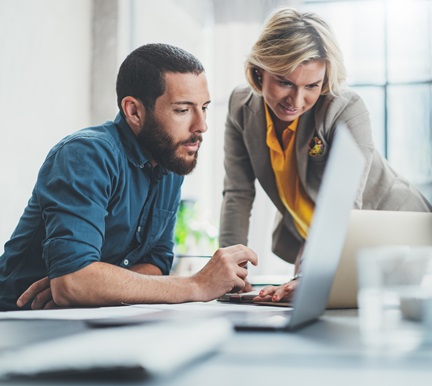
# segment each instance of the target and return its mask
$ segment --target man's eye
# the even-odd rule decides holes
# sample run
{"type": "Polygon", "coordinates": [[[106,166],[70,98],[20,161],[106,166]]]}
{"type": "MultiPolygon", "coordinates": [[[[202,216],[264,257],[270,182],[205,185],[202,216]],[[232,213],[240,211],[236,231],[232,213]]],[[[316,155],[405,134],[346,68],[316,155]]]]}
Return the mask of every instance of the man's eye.
{"type": "Polygon", "coordinates": [[[189,110],[187,109],[176,109],[175,112],[180,113],[185,113],[189,110]]]}

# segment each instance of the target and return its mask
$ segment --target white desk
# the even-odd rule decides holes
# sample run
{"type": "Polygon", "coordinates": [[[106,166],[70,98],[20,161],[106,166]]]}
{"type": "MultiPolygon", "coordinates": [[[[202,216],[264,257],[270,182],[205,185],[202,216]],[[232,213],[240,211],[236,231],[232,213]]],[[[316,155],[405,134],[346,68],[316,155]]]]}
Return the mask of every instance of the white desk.
{"type": "MultiPolygon", "coordinates": [[[[215,354],[197,361],[171,376],[143,381],[128,382],[112,380],[105,380],[98,384],[109,385],[138,385],[191,386],[269,385],[281,384],[304,386],[321,384],[334,386],[343,385],[369,385],[398,386],[429,385],[432,381],[432,350],[421,350],[400,356],[388,357],[377,356],[369,353],[360,341],[356,310],[346,310],[344,311],[328,311],[318,322],[293,332],[238,332],[215,354]]],[[[77,321],[13,321],[1,320],[0,325],[0,350],[13,344],[12,339],[17,345],[27,341],[65,334],[79,333],[87,328],[84,323],[77,321]]],[[[53,381],[24,381],[2,382],[1,384],[19,385],[40,384],[47,385],[94,384],[89,380],[73,382],[58,379],[53,381]]]]}
{"type": "Polygon", "coordinates": [[[335,386],[372,385],[396,386],[429,385],[432,381],[432,351],[417,352],[405,356],[388,358],[371,355],[360,343],[356,311],[328,311],[320,321],[295,332],[241,332],[236,334],[233,340],[226,344],[219,354],[182,373],[179,377],[166,385],[270,385],[281,384],[305,386],[318,384],[335,386]]]}

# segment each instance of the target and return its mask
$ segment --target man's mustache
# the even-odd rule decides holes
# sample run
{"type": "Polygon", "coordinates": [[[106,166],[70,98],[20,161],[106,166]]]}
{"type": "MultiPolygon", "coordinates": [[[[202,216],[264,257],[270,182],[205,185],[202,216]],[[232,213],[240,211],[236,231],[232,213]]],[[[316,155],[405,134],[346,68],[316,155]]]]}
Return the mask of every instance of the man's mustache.
{"type": "Polygon", "coordinates": [[[193,134],[189,139],[181,142],[180,145],[185,145],[191,143],[196,143],[197,141],[202,142],[203,140],[203,138],[201,134],[193,134]]]}

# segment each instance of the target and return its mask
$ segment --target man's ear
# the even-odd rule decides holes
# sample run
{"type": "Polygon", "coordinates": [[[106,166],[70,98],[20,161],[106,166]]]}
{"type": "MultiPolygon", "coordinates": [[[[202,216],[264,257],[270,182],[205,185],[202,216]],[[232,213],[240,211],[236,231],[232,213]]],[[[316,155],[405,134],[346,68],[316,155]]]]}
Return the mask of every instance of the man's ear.
{"type": "Polygon", "coordinates": [[[127,96],[122,100],[121,104],[124,115],[127,122],[136,135],[140,131],[143,126],[145,119],[145,113],[146,111],[144,105],[137,99],[131,96],[127,96]]]}

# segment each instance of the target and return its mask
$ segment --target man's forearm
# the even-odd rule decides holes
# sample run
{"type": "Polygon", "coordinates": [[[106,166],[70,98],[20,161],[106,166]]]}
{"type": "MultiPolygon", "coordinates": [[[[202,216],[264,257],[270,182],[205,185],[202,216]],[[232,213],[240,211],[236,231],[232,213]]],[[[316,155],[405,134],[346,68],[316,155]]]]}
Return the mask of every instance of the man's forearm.
{"type": "Polygon", "coordinates": [[[75,272],[55,278],[50,281],[51,291],[55,304],[62,307],[87,306],[101,306],[142,303],[178,303],[192,301],[208,301],[214,299],[235,288],[244,288],[248,270],[244,267],[249,261],[256,266],[258,259],[256,254],[242,244],[218,249],[208,263],[197,273],[189,277],[152,275],[140,273],[145,271],[157,272],[156,267],[149,265],[136,266],[139,273],[103,262],[95,262],[75,272]]]}
{"type": "Polygon", "coordinates": [[[138,303],[175,303],[195,300],[199,292],[190,278],[172,277],[160,277],[160,271],[157,267],[147,264],[139,265],[130,270],[97,261],[78,271],[51,280],[52,293],[55,303],[62,307],[85,306],[102,306],[138,303]]]}
{"type": "Polygon", "coordinates": [[[145,263],[141,263],[143,264],[137,264],[131,267],[130,269],[131,271],[146,275],[154,275],[158,276],[162,275],[162,271],[156,266],[151,264],[145,263]]]}

